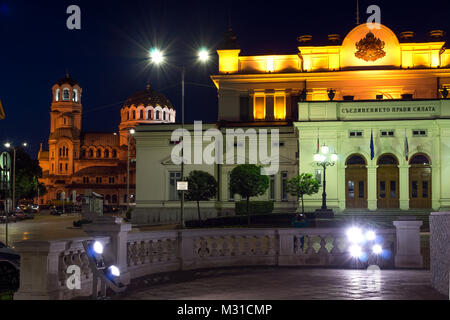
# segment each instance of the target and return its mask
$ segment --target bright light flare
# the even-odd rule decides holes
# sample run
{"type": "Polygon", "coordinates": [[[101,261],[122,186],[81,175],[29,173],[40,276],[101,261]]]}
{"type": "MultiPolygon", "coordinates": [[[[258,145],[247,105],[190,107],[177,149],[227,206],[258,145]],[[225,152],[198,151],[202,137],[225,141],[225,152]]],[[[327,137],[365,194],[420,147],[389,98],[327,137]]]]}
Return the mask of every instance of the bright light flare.
{"type": "Polygon", "coordinates": [[[198,57],[201,62],[205,62],[209,60],[210,56],[208,50],[204,48],[201,48],[198,52],[198,57]]]}
{"type": "Polygon", "coordinates": [[[118,277],[120,276],[120,272],[119,268],[113,265],[108,268],[108,269],[111,275],[116,276],[114,277],[118,277]]]}
{"type": "Polygon", "coordinates": [[[135,133],[135,129],[130,129],[129,133],[130,131],[130,134],[134,135],[135,133]]]}
{"type": "Polygon", "coordinates": [[[153,63],[157,64],[161,64],[163,62],[164,58],[163,54],[159,49],[155,48],[154,48],[150,50],[150,56],[153,63]]]}
{"type": "Polygon", "coordinates": [[[378,255],[382,253],[383,251],[382,246],[378,244],[377,244],[372,247],[372,251],[373,253],[378,255]]]}
{"type": "Polygon", "coordinates": [[[376,238],[376,233],[372,230],[370,230],[366,232],[365,236],[368,241],[374,241],[376,238]]]}
{"type": "Polygon", "coordinates": [[[359,245],[352,245],[349,249],[349,251],[352,257],[356,258],[360,258],[362,255],[363,254],[362,249],[359,245]]]}
{"type": "Polygon", "coordinates": [[[94,252],[96,252],[98,254],[102,254],[103,252],[103,244],[101,242],[97,241],[95,241],[93,247],[94,252]]]}
{"type": "Polygon", "coordinates": [[[364,237],[361,229],[356,227],[353,227],[349,229],[346,234],[348,239],[351,243],[356,243],[356,244],[360,243],[364,241],[364,237]]]}
{"type": "Polygon", "coordinates": [[[329,151],[329,150],[328,146],[325,145],[321,147],[321,151],[323,154],[327,154],[329,151]]]}
{"type": "Polygon", "coordinates": [[[331,156],[331,160],[334,162],[336,162],[338,159],[338,155],[336,154],[332,154],[331,156]]]}
{"type": "Polygon", "coordinates": [[[8,142],[7,141],[4,145],[6,148],[10,148],[11,146],[12,145],[8,142]]]}

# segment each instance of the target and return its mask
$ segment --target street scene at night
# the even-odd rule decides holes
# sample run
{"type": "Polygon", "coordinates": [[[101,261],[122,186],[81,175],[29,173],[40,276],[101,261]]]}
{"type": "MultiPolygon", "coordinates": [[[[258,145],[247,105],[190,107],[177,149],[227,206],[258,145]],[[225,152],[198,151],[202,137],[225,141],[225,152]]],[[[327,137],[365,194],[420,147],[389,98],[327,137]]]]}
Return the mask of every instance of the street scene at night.
{"type": "Polygon", "coordinates": [[[280,319],[303,303],[352,300],[433,301],[448,308],[450,263],[450,96],[449,1],[432,0],[419,6],[406,1],[361,0],[313,2],[234,2],[136,0],[124,1],[54,1],[0,0],[0,32],[2,40],[0,91],[0,306],[33,300],[112,301],[122,304],[145,299],[172,319],[241,317],[280,319]]]}

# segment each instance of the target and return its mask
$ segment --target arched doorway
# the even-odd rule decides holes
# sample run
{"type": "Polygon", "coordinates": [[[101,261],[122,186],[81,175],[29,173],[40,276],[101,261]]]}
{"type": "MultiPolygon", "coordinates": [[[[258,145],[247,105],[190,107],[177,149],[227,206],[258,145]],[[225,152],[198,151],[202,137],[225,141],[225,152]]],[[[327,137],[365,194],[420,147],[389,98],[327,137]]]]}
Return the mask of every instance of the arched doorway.
{"type": "Polygon", "coordinates": [[[417,154],[412,157],[410,161],[409,175],[410,195],[410,208],[431,208],[432,205],[431,188],[432,171],[429,158],[423,154],[417,154]]]}
{"type": "Polygon", "coordinates": [[[377,206],[379,208],[399,208],[399,176],[398,161],[396,157],[388,154],[380,156],[377,163],[378,167],[377,172],[377,197],[378,201],[377,206]]]}
{"type": "Polygon", "coordinates": [[[362,156],[358,155],[352,155],[347,158],[346,163],[346,169],[345,173],[346,181],[346,208],[367,208],[367,176],[366,161],[362,156]]]}

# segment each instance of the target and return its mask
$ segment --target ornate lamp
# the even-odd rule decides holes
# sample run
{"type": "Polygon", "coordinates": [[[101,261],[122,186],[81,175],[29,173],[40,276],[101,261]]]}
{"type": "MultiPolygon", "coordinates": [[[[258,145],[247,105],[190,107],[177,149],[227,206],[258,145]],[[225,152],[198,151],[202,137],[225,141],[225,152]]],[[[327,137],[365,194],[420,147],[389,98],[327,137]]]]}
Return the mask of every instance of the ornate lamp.
{"type": "Polygon", "coordinates": [[[316,165],[323,168],[323,184],[322,203],[322,207],[316,210],[315,214],[316,218],[334,218],[334,213],[332,209],[328,209],[326,203],[326,168],[329,166],[334,166],[338,159],[338,155],[334,153],[330,154],[329,151],[329,146],[324,145],[320,148],[320,152],[314,155],[314,160],[316,165]]]}
{"type": "Polygon", "coordinates": [[[442,97],[445,99],[447,99],[447,97],[449,93],[448,89],[445,87],[444,86],[441,90],[442,97]]]}
{"type": "Polygon", "coordinates": [[[330,89],[328,91],[328,96],[330,101],[333,101],[335,97],[336,90],[330,89]]]}

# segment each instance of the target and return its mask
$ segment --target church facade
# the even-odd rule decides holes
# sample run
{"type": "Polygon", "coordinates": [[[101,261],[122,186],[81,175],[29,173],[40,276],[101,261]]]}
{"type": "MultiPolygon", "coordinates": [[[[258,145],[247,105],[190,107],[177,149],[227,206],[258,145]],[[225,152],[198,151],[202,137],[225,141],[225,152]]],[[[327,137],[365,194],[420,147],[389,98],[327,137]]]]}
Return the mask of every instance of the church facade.
{"type": "Polygon", "coordinates": [[[176,113],[169,100],[161,94],[152,90],[147,86],[145,90],[137,92],[128,98],[121,109],[121,121],[117,132],[106,133],[92,132],[86,132],[82,130],[82,89],[76,81],[67,75],[52,86],[52,94],[53,98],[50,111],[50,135],[48,141],[48,150],[44,150],[42,144],[38,156],[39,163],[43,172],[40,182],[45,183],[48,193],[40,198],[40,204],[48,204],[55,200],[61,200],[63,195],[66,200],[80,202],[80,196],[94,192],[104,196],[104,203],[113,206],[122,206],[135,201],[135,141],[130,132],[140,123],[155,124],[175,122],[176,113]],[[129,182],[127,161],[129,161],[129,182]],[[126,193],[129,185],[129,194],[126,193]]]}
{"type": "MultiPolygon", "coordinates": [[[[447,162],[450,157],[450,103],[446,100],[450,83],[450,51],[446,46],[444,31],[434,30],[422,37],[411,31],[396,33],[384,25],[360,24],[342,38],[336,34],[328,35],[323,41],[311,35],[299,36],[297,53],[289,55],[242,55],[235,35],[229,29],[223,43],[217,51],[219,58],[218,74],[210,76],[218,91],[218,122],[208,125],[224,131],[230,128],[276,128],[280,130],[280,171],[271,177],[271,188],[259,199],[275,201],[275,212],[293,211],[298,201],[285,194],[286,181],[299,173],[312,173],[321,180],[323,173],[313,159],[319,145],[325,144],[338,156],[335,165],[327,168],[327,185],[328,205],[336,211],[355,210],[441,210],[450,208],[450,171],[447,162]]],[[[180,201],[170,195],[174,183],[180,176],[180,168],[170,161],[170,136],[176,125],[170,125],[157,132],[150,126],[145,125],[137,127],[137,210],[132,219],[139,224],[165,220],[164,209],[171,208],[167,213],[168,220],[175,220],[180,201]],[[154,136],[161,137],[163,142],[155,142],[154,136]],[[155,147],[160,147],[158,154],[152,153],[155,147]],[[148,166],[158,168],[153,173],[148,166]]],[[[233,167],[225,164],[207,165],[185,165],[186,174],[193,169],[208,171],[216,176],[220,186],[217,200],[203,203],[213,215],[219,215],[226,208],[232,209],[236,196],[228,194],[229,185],[226,177],[233,167]]],[[[305,198],[306,210],[313,211],[321,206],[321,191],[315,195],[305,198]]]]}

